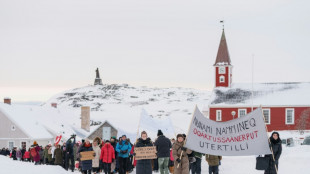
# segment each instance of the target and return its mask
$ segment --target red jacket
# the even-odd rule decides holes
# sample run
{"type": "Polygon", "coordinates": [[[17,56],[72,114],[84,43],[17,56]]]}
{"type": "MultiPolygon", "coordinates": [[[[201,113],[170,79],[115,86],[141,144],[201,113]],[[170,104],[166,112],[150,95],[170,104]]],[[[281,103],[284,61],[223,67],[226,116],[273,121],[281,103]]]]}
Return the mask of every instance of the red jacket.
{"type": "Polygon", "coordinates": [[[112,160],[115,159],[115,152],[113,146],[110,144],[106,144],[102,147],[101,151],[100,160],[101,160],[105,163],[112,163],[112,160]]]}
{"type": "Polygon", "coordinates": [[[29,159],[30,157],[30,152],[29,151],[25,151],[23,158],[25,159],[29,159]]]}

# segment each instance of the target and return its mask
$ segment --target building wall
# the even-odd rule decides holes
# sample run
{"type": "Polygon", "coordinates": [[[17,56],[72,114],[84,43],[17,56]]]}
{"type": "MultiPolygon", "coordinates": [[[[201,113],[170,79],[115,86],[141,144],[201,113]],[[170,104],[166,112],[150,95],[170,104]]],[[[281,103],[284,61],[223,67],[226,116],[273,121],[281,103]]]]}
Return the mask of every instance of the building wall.
{"type": "MultiPolygon", "coordinates": [[[[270,109],[270,124],[267,124],[267,127],[268,131],[277,130],[298,130],[297,125],[297,120],[301,117],[301,113],[305,110],[310,108],[310,107],[263,107],[263,109],[270,109]],[[294,120],[294,124],[290,125],[287,125],[285,121],[286,121],[286,108],[294,108],[295,115],[294,120]]],[[[233,119],[231,112],[234,111],[236,112],[235,118],[238,118],[238,109],[247,109],[247,113],[251,112],[251,108],[249,107],[244,107],[246,108],[239,107],[241,108],[210,108],[210,119],[212,120],[216,120],[216,110],[221,110],[222,112],[222,121],[228,121],[232,119],[233,119]]],[[[307,130],[310,130],[310,124],[308,124],[307,130]]]]}
{"type": "Polygon", "coordinates": [[[103,127],[111,127],[111,136],[115,136],[116,137],[118,132],[117,131],[117,130],[112,127],[109,123],[106,122],[102,125],[89,136],[88,138],[91,140],[95,139],[96,137],[100,137],[102,140],[103,134],[103,127]]]}

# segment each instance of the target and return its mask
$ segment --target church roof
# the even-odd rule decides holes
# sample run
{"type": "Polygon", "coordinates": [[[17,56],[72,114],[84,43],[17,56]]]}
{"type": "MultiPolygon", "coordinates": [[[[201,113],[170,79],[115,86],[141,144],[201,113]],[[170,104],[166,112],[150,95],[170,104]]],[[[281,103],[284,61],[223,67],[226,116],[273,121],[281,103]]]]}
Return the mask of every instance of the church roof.
{"type": "MultiPolygon", "coordinates": [[[[306,82],[302,83],[294,82],[290,83],[259,83],[253,84],[253,105],[256,106],[310,106],[310,100],[309,102],[310,94],[310,82],[306,82]]],[[[214,88],[211,97],[209,105],[211,107],[222,107],[220,106],[229,107],[247,107],[252,106],[252,83],[233,83],[231,88],[221,87],[214,88]]]]}
{"type": "Polygon", "coordinates": [[[231,65],[231,61],[230,58],[227,44],[225,35],[224,28],[223,30],[218,51],[216,59],[214,66],[219,65],[231,65]]]}

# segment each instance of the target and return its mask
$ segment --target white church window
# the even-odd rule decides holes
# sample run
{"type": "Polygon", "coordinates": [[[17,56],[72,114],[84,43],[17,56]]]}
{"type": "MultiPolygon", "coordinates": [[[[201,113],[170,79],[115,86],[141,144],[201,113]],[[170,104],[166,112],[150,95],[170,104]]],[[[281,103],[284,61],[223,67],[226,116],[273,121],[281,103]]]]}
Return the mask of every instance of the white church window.
{"type": "Polygon", "coordinates": [[[222,111],[220,110],[216,110],[216,121],[222,121],[222,111]]]}
{"type": "Polygon", "coordinates": [[[226,67],[219,67],[219,74],[225,74],[226,72],[226,67]]]}
{"type": "Polygon", "coordinates": [[[270,109],[263,109],[263,113],[265,121],[266,124],[270,124],[270,109]]]}
{"type": "Polygon", "coordinates": [[[294,124],[294,109],[288,108],[286,110],[286,124],[294,124]]]}
{"type": "Polygon", "coordinates": [[[225,83],[225,77],[224,76],[220,76],[220,83],[225,83]]]}

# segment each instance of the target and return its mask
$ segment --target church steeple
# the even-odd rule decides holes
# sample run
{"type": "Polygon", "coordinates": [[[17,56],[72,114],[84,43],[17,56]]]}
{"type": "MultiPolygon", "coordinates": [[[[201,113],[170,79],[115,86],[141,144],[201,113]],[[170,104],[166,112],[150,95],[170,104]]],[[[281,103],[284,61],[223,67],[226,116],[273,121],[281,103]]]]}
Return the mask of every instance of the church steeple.
{"type": "Polygon", "coordinates": [[[100,77],[99,70],[97,67],[96,72],[96,76],[95,80],[94,85],[104,85],[102,83],[102,79],[100,77]]]}
{"type": "Polygon", "coordinates": [[[218,50],[215,63],[214,62],[215,72],[215,87],[230,87],[232,82],[232,69],[231,60],[229,54],[228,48],[225,35],[224,28],[223,29],[222,34],[218,50]]]}
{"type": "Polygon", "coordinates": [[[231,65],[231,61],[230,58],[227,44],[225,34],[224,29],[223,29],[221,38],[219,46],[217,55],[216,60],[214,65],[231,65]]]}

